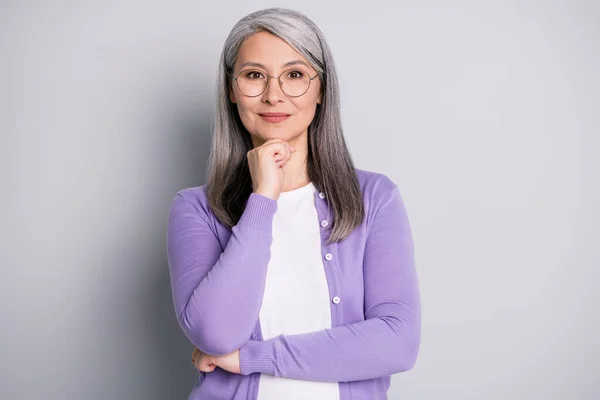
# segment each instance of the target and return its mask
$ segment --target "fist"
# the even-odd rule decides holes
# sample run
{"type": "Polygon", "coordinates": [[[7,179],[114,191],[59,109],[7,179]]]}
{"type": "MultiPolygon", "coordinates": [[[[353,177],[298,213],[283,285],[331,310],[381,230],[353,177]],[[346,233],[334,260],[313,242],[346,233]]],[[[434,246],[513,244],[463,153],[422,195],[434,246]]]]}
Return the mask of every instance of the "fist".
{"type": "Polygon", "coordinates": [[[205,372],[212,372],[217,366],[229,372],[239,374],[241,373],[239,355],[239,349],[222,356],[213,356],[202,352],[198,348],[194,347],[192,354],[192,362],[196,369],[205,372]]]}

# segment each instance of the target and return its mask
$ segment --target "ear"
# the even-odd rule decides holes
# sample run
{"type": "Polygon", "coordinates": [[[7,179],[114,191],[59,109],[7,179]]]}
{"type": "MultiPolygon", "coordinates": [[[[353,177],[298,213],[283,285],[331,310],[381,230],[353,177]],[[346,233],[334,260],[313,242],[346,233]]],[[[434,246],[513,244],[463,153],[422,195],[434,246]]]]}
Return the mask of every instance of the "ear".
{"type": "Polygon", "coordinates": [[[317,100],[317,104],[320,104],[318,105],[322,104],[323,91],[321,89],[319,96],[317,100]]]}

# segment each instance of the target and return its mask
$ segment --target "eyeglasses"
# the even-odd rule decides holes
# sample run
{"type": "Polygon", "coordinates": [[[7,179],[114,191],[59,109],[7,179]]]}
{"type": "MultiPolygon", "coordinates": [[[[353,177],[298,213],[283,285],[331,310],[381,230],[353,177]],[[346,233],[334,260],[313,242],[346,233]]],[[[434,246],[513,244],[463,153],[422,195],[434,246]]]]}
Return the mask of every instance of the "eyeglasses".
{"type": "Polygon", "coordinates": [[[256,70],[242,70],[237,76],[233,77],[241,93],[249,97],[255,97],[260,95],[266,91],[269,82],[269,78],[277,78],[281,89],[288,96],[293,97],[297,97],[301,96],[307,92],[310,86],[311,81],[316,78],[318,74],[311,78],[308,74],[296,69],[291,69],[283,72],[278,76],[266,76],[263,72],[256,70]]]}

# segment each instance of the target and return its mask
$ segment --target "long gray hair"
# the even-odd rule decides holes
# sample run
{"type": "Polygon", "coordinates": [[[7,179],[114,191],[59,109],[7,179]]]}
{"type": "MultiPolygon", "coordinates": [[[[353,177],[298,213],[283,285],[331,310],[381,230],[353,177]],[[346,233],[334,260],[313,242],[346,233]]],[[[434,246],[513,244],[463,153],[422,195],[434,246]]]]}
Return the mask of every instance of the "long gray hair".
{"type": "Polygon", "coordinates": [[[332,215],[332,231],[327,244],[343,240],[363,221],[365,211],[357,174],[343,135],[340,113],[338,80],[331,52],[321,31],[309,18],[299,12],[284,8],[276,7],[256,11],[239,20],[227,38],[221,55],[217,81],[217,98],[215,124],[211,150],[208,163],[207,190],[210,208],[221,223],[230,228],[236,224],[243,212],[248,198],[252,192],[252,182],[246,155],[253,147],[250,135],[243,125],[235,104],[230,101],[228,94],[238,50],[243,41],[257,32],[265,31],[278,36],[306,58],[317,71],[322,84],[323,95],[322,104],[318,105],[314,118],[308,128],[308,145],[307,172],[317,190],[324,192],[332,215]]]}

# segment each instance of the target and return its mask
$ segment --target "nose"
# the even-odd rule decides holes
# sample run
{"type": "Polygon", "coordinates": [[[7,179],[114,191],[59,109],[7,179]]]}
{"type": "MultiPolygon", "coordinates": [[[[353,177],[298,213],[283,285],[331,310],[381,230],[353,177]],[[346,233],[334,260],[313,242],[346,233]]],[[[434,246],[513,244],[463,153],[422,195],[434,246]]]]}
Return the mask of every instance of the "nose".
{"type": "Polygon", "coordinates": [[[267,87],[263,94],[263,101],[272,104],[282,101],[285,95],[281,89],[279,81],[279,77],[275,76],[267,76],[267,87]],[[276,81],[271,81],[272,77],[276,81]]]}

